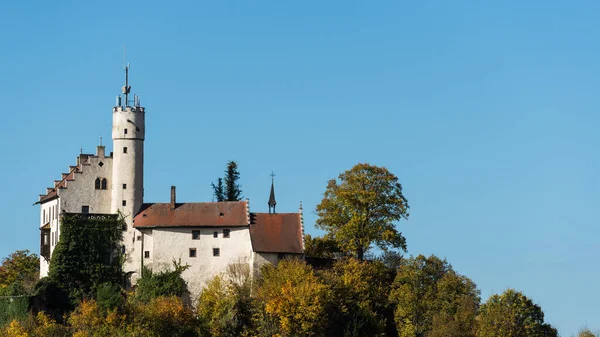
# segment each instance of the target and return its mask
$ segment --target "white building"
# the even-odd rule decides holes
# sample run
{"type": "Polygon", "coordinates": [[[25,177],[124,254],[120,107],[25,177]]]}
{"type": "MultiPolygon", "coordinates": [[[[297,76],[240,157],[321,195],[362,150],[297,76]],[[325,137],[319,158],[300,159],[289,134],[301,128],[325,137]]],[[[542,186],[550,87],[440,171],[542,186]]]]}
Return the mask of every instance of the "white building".
{"type": "Polygon", "coordinates": [[[134,283],[140,275],[142,265],[157,271],[171,267],[173,259],[182,261],[190,266],[183,274],[193,297],[199,293],[207,280],[222,272],[232,263],[245,263],[254,271],[265,263],[275,263],[286,255],[303,256],[303,232],[302,207],[298,213],[275,213],[275,198],[272,184],[269,205],[269,213],[254,213],[250,211],[249,201],[193,203],[176,203],[175,186],[171,191],[170,203],[144,203],[144,163],[145,109],[141,107],[138,97],[134,95],[133,106],[129,106],[128,66],[126,72],[126,84],[123,88],[124,102],[119,95],[113,111],[112,133],[113,151],[107,156],[104,146],[98,146],[95,155],[80,153],[75,166],[71,166],[39,199],[41,239],[40,258],[40,277],[47,276],[51,256],[60,238],[60,214],[71,213],[112,214],[121,213],[125,221],[122,249],[125,255],[124,272],[131,272],[134,283]]]}

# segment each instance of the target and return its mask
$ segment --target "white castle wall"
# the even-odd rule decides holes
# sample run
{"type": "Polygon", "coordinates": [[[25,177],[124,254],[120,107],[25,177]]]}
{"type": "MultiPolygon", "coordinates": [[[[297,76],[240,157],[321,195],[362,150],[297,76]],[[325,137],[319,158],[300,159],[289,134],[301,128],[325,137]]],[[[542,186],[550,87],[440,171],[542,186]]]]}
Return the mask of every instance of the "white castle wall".
{"type": "Polygon", "coordinates": [[[144,251],[150,252],[150,257],[144,260],[144,265],[155,271],[173,269],[172,261],[181,259],[182,264],[191,266],[184,272],[182,276],[188,285],[192,301],[195,302],[207,281],[219,274],[226,271],[229,264],[238,263],[245,263],[250,267],[252,252],[249,229],[245,227],[241,228],[231,227],[229,238],[223,238],[223,228],[167,228],[145,229],[143,239],[144,251]],[[200,230],[200,240],[192,239],[192,230],[200,230]],[[189,248],[196,248],[196,257],[189,257],[189,248]],[[220,257],[213,256],[213,248],[220,248],[220,257]],[[214,231],[218,232],[218,238],[213,237],[214,231]]]}
{"type": "MultiPolygon", "coordinates": [[[[113,174],[111,204],[110,213],[121,212],[127,225],[127,230],[124,234],[124,242],[126,257],[123,269],[127,272],[132,271],[137,273],[139,269],[139,253],[135,249],[136,236],[140,234],[132,226],[132,220],[135,215],[142,205],[144,188],[143,184],[144,158],[145,118],[144,108],[138,107],[118,107],[113,108],[112,137],[113,141],[113,174]]],[[[135,282],[138,275],[134,274],[131,279],[135,282]]]]}

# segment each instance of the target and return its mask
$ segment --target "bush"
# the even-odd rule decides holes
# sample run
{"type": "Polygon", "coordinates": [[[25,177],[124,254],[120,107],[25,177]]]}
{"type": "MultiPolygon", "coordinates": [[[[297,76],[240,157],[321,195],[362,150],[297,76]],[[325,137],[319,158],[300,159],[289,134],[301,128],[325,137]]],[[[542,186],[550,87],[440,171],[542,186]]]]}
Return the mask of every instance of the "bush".
{"type": "Polygon", "coordinates": [[[157,273],[154,273],[151,269],[144,267],[142,273],[142,277],[138,280],[136,294],[137,299],[147,303],[151,300],[160,297],[165,297],[176,296],[183,299],[187,294],[187,286],[181,275],[190,266],[186,265],[181,265],[180,261],[173,261],[174,269],[173,271],[165,271],[157,273]]]}
{"type": "Polygon", "coordinates": [[[110,283],[104,283],[99,285],[96,291],[96,300],[100,309],[103,313],[107,313],[111,310],[115,310],[121,311],[124,305],[124,299],[120,286],[110,283]]]}

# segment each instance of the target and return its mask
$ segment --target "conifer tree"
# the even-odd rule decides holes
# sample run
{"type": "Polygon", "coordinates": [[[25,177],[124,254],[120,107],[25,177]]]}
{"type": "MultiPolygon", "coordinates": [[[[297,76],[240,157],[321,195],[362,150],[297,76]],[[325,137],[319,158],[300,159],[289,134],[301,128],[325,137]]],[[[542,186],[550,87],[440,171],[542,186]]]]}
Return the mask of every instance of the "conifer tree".
{"type": "Polygon", "coordinates": [[[225,184],[225,201],[237,201],[241,200],[242,196],[241,186],[237,182],[239,179],[239,172],[237,168],[237,163],[234,161],[228,161],[227,168],[225,172],[225,176],[224,180],[225,184]]]}
{"type": "Polygon", "coordinates": [[[213,195],[217,202],[220,202],[225,200],[225,196],[223,182],[222,178],[218,178],[217,183],[218,184],[211,183],[213,190],[214,190],[213,195]]]}

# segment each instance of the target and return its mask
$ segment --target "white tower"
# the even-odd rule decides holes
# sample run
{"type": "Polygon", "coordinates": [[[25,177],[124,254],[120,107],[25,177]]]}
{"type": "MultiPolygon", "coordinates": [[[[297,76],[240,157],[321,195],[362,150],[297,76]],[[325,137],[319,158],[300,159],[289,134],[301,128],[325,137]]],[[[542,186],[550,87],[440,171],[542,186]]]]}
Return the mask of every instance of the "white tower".
{"type": "Polygon", "coordinates": [[[123,216],[127,225],[127,231],[123,236],[126,256],[125,271],[134,271],[140,266],[137,264],[139,252],[134,252],[135,231],[132,227],[132,220],[142,205],[144,189],[143,183],[145,122],[145,109],[141,107],[137,95],[134,95],[133,106],[130,106],[129,95],[131,88],[128,84],[128,75],[129,65],[125,67],[126,77],[125,85],[122,90],[125,97],[124,104],[121,104],[121,96],[117,96],[117,105],[113,109],[112,137],[113,141],[113,162],[111,208],[112,213],[120,212],[123,216]]]}

